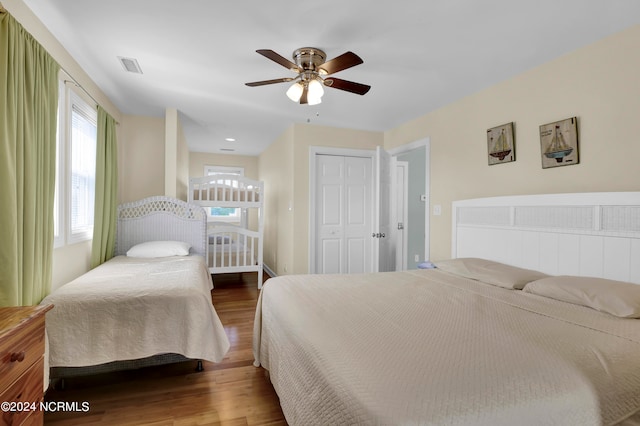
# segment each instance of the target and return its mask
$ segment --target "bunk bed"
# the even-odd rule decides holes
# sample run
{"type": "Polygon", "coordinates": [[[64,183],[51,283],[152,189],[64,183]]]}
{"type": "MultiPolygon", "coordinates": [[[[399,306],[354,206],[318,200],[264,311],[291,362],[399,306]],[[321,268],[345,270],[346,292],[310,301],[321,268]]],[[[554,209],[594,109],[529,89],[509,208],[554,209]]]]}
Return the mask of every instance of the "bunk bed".
{"type": "Polygon", "coordinates": [[[236,223],[216,221],[210,217],[207,227],[207,263],[211,274],[251,272],[258,272],[258,288],[262,288],[263,276],[263,229],[264,225],[263,206],[264,183],[236,174],[217,174],[210,176],[191,178],[189,182],[188,202],[199,205],[209,211],[213,208],[233,208],[240,209],[240,214],[236,223]],[[257,216],[257,231],[249,228],[249,211],[254,211],[257,216]]]}

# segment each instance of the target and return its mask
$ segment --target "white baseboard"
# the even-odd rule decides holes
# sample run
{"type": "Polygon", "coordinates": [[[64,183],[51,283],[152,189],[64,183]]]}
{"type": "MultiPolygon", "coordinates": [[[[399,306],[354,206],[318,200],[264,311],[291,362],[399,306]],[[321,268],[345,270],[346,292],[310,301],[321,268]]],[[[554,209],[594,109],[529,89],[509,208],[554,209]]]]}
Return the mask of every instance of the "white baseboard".
{"type": "Polygon", "coordinates": [[[267,265],[263,263],[263,268],[264,270],[270,277],[275,278],[277,276],[267,265]]]}

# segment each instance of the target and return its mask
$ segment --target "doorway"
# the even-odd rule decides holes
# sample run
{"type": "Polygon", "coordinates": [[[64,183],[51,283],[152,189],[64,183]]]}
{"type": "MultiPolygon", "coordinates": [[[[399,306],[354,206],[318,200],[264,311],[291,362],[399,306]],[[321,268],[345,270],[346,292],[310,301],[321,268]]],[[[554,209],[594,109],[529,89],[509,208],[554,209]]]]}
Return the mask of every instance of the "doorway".
{"type": "Polygon", "coordinates": [[[425,138],[390,150],[390,155],[399,162],[408,162],[408,171],[406,193],[406,217],[403,223],[403,239],[401,243],[405,244],[406,262],[404,269],[416,269],[419,263],[429,259],[430,254],[429,243],[430,182],[429,178],[430,160],[430,138],[425,138]]]}
{"type": "Polygon", "coordinates": [[[415,269],[420,262],[429,258],[429,139],[423,139],[394,149],[388,152],[378,147],[377,151],[321,147],[309,147],[309,273],[323,273],[327,271],[341,273],[365,271],[370,272],[401,269],[415,269]],[[322,201],[319,194],[327,199],[340,200],[345,208],[348,201],[345,197],[346,187],[341,183],[332,188],[321,188],[318,184],[318,157],[325,155],[344,158],[349,157],[365,158],[373,166],[365,172],[371,178],[369,188],[361,190],[362,197],[356,200],[350,208],[353,212],[358,211],[357,206],[369,206],[371,201],[370,215],[362,214],[370,220],[369,225],[362,225],[361,229],[369,228],[368,234],[361,233],[349,243],[344,238],[339,240],[338,235],[344,236],[346,231],[324,225],[334,223],[338,228],[347,220],[345,214],[319,205],[322,201]],[[403,179],[406,184],[405,192],[406,206],[403,210],[404,222],[395,220],[394,206],[396,202],[397,161],[408,163],[407,174],[403,179]],[[398,223],[402,223],[403,237],[401,246],[396,242],[396,231],[398,223]],[[397,251],[402,251],[402,261],[398,264],[397,251]]]}
{"type": "Polygon", "coordinates": [[[396,265],[395,270],[407,270],[407,247],[408,239],[406,234],[408,226],[408,197],[409,161],[395,161],[396,170],[395,171],[396,175],[394,185],[394,197],[392,209],[394,219],[393,223],[396,224],[395,234],[396,260],[396,265]]]}

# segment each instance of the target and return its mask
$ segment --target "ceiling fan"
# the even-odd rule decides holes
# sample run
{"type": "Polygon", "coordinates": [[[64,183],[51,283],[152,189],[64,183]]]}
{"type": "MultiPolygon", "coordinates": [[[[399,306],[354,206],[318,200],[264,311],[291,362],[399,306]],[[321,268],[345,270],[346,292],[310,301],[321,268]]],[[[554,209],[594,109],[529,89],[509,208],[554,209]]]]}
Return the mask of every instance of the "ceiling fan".
{"type": "Polygon", "coordinates": [[[257,50],[256,52],[298,74],[296,77],[289,77],[246,83],[247,86],[253,87],[295,81],[287,91],[287,95],[292,101],[312,105],[321,103],[321,98],[324,93],[323,86],[330,87],[361,95],[365,94],[372,88],[368,85],[336,78],[330,75],[363,63],[362,59],[354,53],[349,51],[337,57],[325,62],[326,56],[325,52],[319,49],[305,46],[294,51],[293,56],[295,63],[290,61],[272,50],[266,49],[257,50]]]}

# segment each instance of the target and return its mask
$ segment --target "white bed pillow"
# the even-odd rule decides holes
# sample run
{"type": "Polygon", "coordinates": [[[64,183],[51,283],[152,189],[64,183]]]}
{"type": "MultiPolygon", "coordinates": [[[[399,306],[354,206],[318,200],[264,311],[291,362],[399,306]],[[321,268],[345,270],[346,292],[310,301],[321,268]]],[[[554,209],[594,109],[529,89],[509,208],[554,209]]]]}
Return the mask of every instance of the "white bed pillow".
{"type": "Polygon", "coordinates": [[[129,257],[152,258],[175,256],[184,256],[189,255],[190,244],[180,241],[148,241],[150,242],[141,243],[134,246],[129,249],[126,254],[129,257]]]}
{"type": "Polygon", "coordinates": [[[590,308],[624,318],[640,318],[640,285],[619,281],[600,278],[569,276],[555,276],[531,282],[526,285],[523,291],[590,308]]]}
{"type": "Polygon", "coordinates": [[[517,267],[489,260],[477,258],[459,258],[435,262],[434,263],[437,268],[453,274],[472,279],[485,283],[510,289],[514,289],[521,290],[527,283],[547,277],[549,275],[536,271],[517,267]]]}

